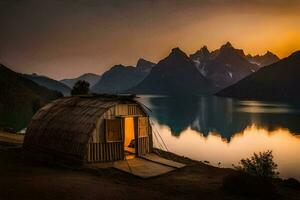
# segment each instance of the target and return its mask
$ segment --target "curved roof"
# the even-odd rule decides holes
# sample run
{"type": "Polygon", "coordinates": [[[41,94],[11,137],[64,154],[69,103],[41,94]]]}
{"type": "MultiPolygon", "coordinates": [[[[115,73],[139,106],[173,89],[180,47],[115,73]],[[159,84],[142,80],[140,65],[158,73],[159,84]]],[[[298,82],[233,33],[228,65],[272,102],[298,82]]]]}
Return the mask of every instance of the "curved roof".
{"type": "Polygon", "coordinates": [[[126,98],[96,97],[92,96],[92,97],[77,96],[75,97],[68,97],[56,100],[40,109],[33,117],[27,129],[24,141],[24,147],[37,150],[48,150],[52,153],[62,153],[67,154],[75,159],[83,160],[87,149],[87,143],[92,133],[96,126],[97,119],[111,107],[119,103],[138,103],[132,98],[126,98]]]}

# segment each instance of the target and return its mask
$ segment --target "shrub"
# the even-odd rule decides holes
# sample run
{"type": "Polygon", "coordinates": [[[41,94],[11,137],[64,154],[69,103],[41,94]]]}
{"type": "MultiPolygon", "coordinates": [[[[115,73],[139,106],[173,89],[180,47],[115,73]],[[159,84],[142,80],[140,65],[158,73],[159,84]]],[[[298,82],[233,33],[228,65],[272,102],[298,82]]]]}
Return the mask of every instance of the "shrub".
{"type": "Polygon", "coordinates": [[[289,178],[285,180],[283,180],[282,184],[283,182],[283,186],[290,187],[288,188],[300,189],[300,182],[294,178],[289,178]]]}
{"type": "Polygon", "coordinates": [[[273,160],[273,156],[272,151],[267,151],[265,152],[261,152],[258,154],[254,153],[250,158],[243,159],[241,160],[239,165],[233,167],[236,169],[246,173],[264,178],[274,178],[278,176],[279,172],[275,171],[277,170],[277,165],[273,160]]]}
{"type": "Polygon", "coordinates": [[[241,195],[251,197],[264,197],[264,199],[273,199],[277,197],[275,186],[268,180],[261,177],[255,176],[252,175],[241,171],[236,171],[224,177],[223,182],[223,188],[227,191],[233,194],[241,195]]]}
{"type": "Polygon", "coordinates": [[[72,91],[71,92],[72,95],[85,95],[89,93],[89,86],[90,86],[89,82],[82,80],[78,80],[80,81],[77,81],[73,87],[72,91]]]}

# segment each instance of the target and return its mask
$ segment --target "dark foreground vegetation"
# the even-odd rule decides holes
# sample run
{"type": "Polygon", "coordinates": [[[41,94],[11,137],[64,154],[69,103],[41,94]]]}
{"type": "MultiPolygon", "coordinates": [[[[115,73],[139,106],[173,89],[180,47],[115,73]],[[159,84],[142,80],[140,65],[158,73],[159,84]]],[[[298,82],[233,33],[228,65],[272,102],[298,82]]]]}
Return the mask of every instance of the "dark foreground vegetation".
{"type": "Polygon", "coordinates": [[[300,191],[293,180],[287,181],[283,181],[279,179],[272,179],[268,184],[250,175],[245,174],[241,175],[234,170],[214,167],[169,153],[164,152],[160,152],[161,156],[185,163],[186,167],[155,178],[144,180],[114,169],[102,169],[96,170],[78,169],[74,169],[63,167],[52,166],[22,159],[22,148],[14,148],[12,144],[4,143],[0,143],[0,199],[10,200],[11,199],[28,199],[32,200],[37,199],[70,199],[74,200],[79,199],[141,199],[173,199],[269,199],[300,199],[300,191]],[[259,191],[255,190],[259,187],[259,191]]]}
{"type": "Polygon", "coordinates": [[[34,114],[38,109],[52,100],[62,97],[62,94],[58,92],[50,90],[37,84],[34,82],[25,78],[21,75],[11,70],[5,66],[0,64],[0,127],[11,127],[16,130],[19,130],[23,128],[27,125],[34,114]]]}

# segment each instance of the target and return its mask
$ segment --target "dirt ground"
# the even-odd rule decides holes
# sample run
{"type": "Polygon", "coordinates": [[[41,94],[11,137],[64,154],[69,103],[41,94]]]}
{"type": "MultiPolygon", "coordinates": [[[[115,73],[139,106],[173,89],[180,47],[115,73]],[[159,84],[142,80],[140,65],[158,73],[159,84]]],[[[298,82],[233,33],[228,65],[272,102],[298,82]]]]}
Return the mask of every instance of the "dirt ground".
{"type": "MultiPolygon", "coordinates": [[[[245,197],[232,195],[222,189],[222,178],[232,172],[232,169],[226,169],[213,167],[205,164],[173,155],[168,156],[174,160],[180,161],[188,165],[181,169],[153,178],[144,180],[112,168],[95,170],[77,169],[73,169],[62,167],[52,166],[23,159],[22,154],[22,148],[7,143],[0,142],[0,200],[20,199],[25,200],[29,199],[32,200],[38,199],[43,200],[53,199],[58,200],[105,199],[169,199],[207,199],[211,200],[218,199],[251,199],[245,197]]],[[[281,199],[300,199],[300,191],[288,188],[278,187],[281,199]]]]}

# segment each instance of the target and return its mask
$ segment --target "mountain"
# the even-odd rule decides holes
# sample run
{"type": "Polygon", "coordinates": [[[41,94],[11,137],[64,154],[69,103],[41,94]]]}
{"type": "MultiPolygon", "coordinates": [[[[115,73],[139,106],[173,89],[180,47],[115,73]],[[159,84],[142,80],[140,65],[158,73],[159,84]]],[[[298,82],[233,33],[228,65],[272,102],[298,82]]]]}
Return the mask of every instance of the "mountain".
{"type": "Polygon", "coordinates": [[[44,105],[48,102],[52,100],[63,96],[60,92],[53,91],[41,86],[30,80],[25,78],[21,75],[0,64],[0,127],[10,127],[19,130],[25,127],[37,109],[44,105]]]}
{"type": "Polygon", "coordinates": [[[101,80],[92,87],[92,91],[98,93],[120,93],[124,92],[140,83],[150,72],[154,64],[154,63],[147,61],[143,59],[139,59],[137,63],[136,67],[131,66],[117,65],[113,66],[110,70],[106,71],[102,76],[101,80]]]}
{"type": "Polygon", "coordinates": [[[193,61],[183,52],[178,48],[174,48],[170,54],[153,67],[149,75],[139,84],[135,87],[128,91],[135,93],[146,94],[168,94],[172,95],[191,94],[199,94],[208,93],[215,88],[214,87],[197,69],[193,61]]]}
{"type": "Polygon", "coordinates": [[[300,78],[300,51],[297,51],[288,57],[279,61],[279,62],[273,64],[262,68],[261,69],[235,84],[217,93],[217,95],[221,96],[225,96],[238,98],[243,99],[251,99],[274,100],[300,100],[300,86],[299,82],[300,78]]]}
{"type": "Polygon", "coordinates": [[[140,70],[141,71],[147,72],[149,73],[154,65],[155,65],[155,63],[148,61],[142,58],[140,58],[137,63],[136,65],[136,69],[140,70]]]}
{"type": "Polygon", "coordinates": [[[67,86],[64,84],[60,82],[55,80],[48,77],[35,74],[30,74],[32,75],[27,74],[23,74],[22,76],[30,80],[35,82],[36,83],[41,86],[43,86],[51,90],[54,90],[60,92],[65,96],[69,96],[71,91],[71,89],[67,86]]]}
{"type": "Polygon", "coordinates": [[[73,87],[77,81],[82,80],[86,81],[90,83],[90,87],[94,86],[101,78],[101,76],[96,74],[91,73],[88,73],[84,74],[76,78],[66,79],[60,80],[60,82],[66,85],[70,88],[74,88],[73,87]]]}
{"type": "Polygon", "coordinates": [[[242,49],[235,49],[229,41],[220,48],[210,53],[206,46],[203,47],[195,53],[189,56],[194,62],[197,68],[201,74],[214,83],[217,87],[224,88],[235,83],[250,74],[259,69],[259,66],[248,61],[242,49]]]}
{"type": "Polygon", "coordinates": [[[190,55],[190,58],[197,63],[198,60],[198,62],[203,61],[208,61],[210,60],[212,56],[210,52],[207,47],[208,46],[204,46],[199,50],[195,52],[196,53],[190,55]]]}
{"type": "Polygon", "coordinates": [[[266,51],[268,52],[263,55],[257,55],[253,56],[249,54],[246,57],[248,61],[254,64],[256,64],[261,67],[262,67],[273,64],[274,63],[279,61],[280,60],[278,56],[269,51],[266,51]]]}
{"type": "Polygon", "coordinates": [[[191,58],[194,62],[199,72],[204,76],[208,75],[207,74],[207,65],[211,59],[212,60],[218,53],[216,50],[214,53],[212,53],[208,50],[207,46],[203,46],[200,50],[196,51],[195,53],[190,55],[190,60],[191,58]]]}

